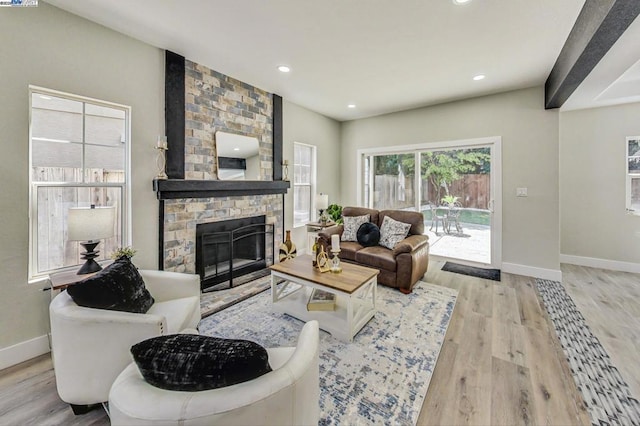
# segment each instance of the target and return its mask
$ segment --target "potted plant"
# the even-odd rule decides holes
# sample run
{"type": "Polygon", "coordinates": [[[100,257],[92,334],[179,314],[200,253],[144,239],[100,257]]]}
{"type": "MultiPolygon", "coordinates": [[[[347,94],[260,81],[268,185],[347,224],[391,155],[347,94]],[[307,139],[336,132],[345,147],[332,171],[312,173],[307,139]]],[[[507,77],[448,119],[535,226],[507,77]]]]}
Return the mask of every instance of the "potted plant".
{"type": "Polygon", "coordinates": [[[457,202],[459,198],[459,197],[451,195],[445,195],[441,200],[441,202],[449,206],[451,206],[457,202]]]}
{"type": "Polygon", "coordinates": [[[326,212],[330,219],[334,221],[337,225],[343,223],[342,214],[342,206],[336,204],[332,204],[327,207],[326,212]]]}
{"type": "Polygon", "coordinates": [[[115,260],[116,259],[123,257],[125,257],[130,260],[136,253],[138,251],[128,246],[126,247],[121,247],[117,249],[111,254],[111,258],[115,260]]]}

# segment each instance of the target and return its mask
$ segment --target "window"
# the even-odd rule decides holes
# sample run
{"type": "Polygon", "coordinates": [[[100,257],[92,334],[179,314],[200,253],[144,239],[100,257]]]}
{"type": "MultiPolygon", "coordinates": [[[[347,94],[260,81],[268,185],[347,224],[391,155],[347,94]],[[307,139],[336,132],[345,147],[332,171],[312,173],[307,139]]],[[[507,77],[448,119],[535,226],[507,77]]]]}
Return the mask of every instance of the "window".
{"type": "Polygon", "coordinates": [[[79,253],[83,250],[78,241],[69,241],[67,237],[67,216],[70,207],[116,206],[116,225],[113,237],[103,240],[99,246],[100,256],[97,260],[107,259],[114,250],[128,242],[128,206],[130,111],[128,107],[53,91],[36,87],[30,87],[30,256],[29,271],[32,279],[53,271],[82,264],[79,253]]]}
{"type": "Polygon", "coordinates": [[[314,146],[294,142],[294,178],[293,182],[294,186],[294,227],[302,226],[311,221],[313,217],[313,207],[312,196],[315,192],[316,154],[316,147],[314,146]]]}
{"type": "Polygon", "coordinates": [[[628,213],[636,215],[640,215],[640,136],[626,138],[627,150],[627,170],[626,193],[626,208],[628,213]]]}

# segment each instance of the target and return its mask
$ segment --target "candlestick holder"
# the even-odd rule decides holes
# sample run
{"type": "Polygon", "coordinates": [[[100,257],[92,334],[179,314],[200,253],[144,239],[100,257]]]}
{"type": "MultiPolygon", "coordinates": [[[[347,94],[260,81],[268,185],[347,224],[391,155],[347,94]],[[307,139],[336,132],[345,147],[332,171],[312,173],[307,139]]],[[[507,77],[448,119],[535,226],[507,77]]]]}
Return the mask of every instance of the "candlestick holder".
{"type": "Polygon", "coordinates": [[[342,267],[341,269],[340,263],[339,254],[341,250],[340,249],[334,250],[336,249],[330,249],[333,254],[332,262],[332,266],[330,270],[333,273],[338,273],[342,272],[342,267]]]}
{"type": "Polygon", "coordinates": [[[159,136],[158,141],[155,147],[157,151],[156,162],[158,173],[155,179],[169,179],[165,169],[166,167],[166,151],[168,150],[166,138],[167,137],[159,136]]]}

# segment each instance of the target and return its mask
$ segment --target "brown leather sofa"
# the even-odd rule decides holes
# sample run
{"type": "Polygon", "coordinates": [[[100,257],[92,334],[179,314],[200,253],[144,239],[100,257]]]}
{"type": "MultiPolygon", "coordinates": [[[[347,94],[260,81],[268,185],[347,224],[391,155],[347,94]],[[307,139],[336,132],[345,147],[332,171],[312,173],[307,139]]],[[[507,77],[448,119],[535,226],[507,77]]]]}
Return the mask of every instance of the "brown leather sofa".
{"type": "MultiPolygon", "coordinates": [[[[340,257],[342,261],[354,263],[380,270],[378,277],[378,283],[397,288],[406,295],[411,292],[416,282],[420,280],[427,271],[429,250],[428,236],[424,235],[424,216],[418,212],[395,210],[379,210],[357,207],[345,207],[342,212],[342,216],[359,216],[369,214],[371,222],[381,227],[385,215],[398,221],[411,224],[408,236],[396,245],[393,250],[379,245],[368,247],[364,247],[357,242],[340,241],[340,257]]],[[[342,234],[344,225],[337,225],[326,229],[319,233],[319,242],[328,250],[331,245],[331,234],[342,234]]]]}

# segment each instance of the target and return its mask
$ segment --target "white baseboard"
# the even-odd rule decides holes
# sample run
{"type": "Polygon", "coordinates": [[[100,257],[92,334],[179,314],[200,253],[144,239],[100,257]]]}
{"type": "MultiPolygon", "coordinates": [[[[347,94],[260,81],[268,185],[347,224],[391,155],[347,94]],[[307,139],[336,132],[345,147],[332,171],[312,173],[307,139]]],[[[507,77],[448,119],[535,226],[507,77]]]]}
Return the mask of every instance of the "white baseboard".
{"type": "Polygon", "coordinates": [[[623,272],[640,273],[640,264],[636,263],[611,260],[587,257],[560,254],[560,262],[570,264],[590,267],[604,269],[619,271],[623,272]]]}
{"type": "Polygon", "coordinates": [[[0,349],[0,370],[7,368],[46,353],[50,352],[49,341],[47,334],[8,347],[0,349]]]}
{"type": "Polygon", "coordinates": [[[559,270],[541,268],[518,264],[508,263],[502,263],[502,272],[510,273],[520,275],[562,282],[562,272],[559,270]]]}

